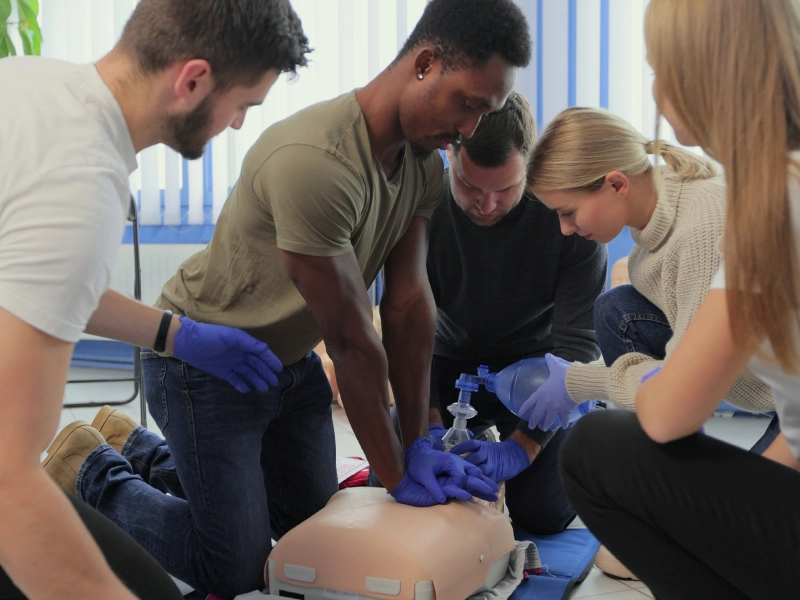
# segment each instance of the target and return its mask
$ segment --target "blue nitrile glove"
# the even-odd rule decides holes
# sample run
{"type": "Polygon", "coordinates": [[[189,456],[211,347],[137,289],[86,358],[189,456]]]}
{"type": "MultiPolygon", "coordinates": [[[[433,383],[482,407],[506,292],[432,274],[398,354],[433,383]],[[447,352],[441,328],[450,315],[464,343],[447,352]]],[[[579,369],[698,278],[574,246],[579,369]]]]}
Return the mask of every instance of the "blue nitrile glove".
{"type": "Polygon", "coordinates": [[[451,449],[451,453],[458,454],[471,453],[463,458],[468,462],[480,468],[482,473],[497,483],[509,480],[529,467],[531,463],[526,452],[519,443],[512,439],[508,439],[502,442],[490,442],[474,440],[466,441],[458,444],[451,449]]]}
{"type": "Polygon", "coordinates": [[[643,376],[642,377],[639,384],[643,383],[658,373],[662,370],[662,366],[660,365],[655,367],[649,371],[643,376]]]}
{"type": "Polygon", "coordinates": [[[446,434],[447,430],[442,424],[434,424],[429,426],[429,436],[434,450],[444,451],[443,440],[444,435],[446,434]]]}
{"type": "MultiPolygon", "coordinates": [[[[433,497],[424,487],[413,480],[406,472],[403,478],[396,488],[389,493],[400,503],[420,507],[425,507],[439,504],[433,497]]],[[[447,499],[453,499],[469,501],[473,495],[491,502],[497,501],[497,495],[480,492],[473,494],[454,484],[452,478],[446,477],[440,477],[438,480],[447,499]]]]}
{"type": "Polygon", "coordinates": [[[185,316],[180,316],[181,327],[176,333],[173,356],[199,369],[225,380],[240,392],[248,392],[251,386],[261,392],[265,392],[279,383],[276,373],[282,372],[283,367],[280,361],[270,350],[267,344],[258,340],[241,330],[221,325],[199,323],[185,316]]]}
{"type": "MultiPolygon", "coordinates": [[[[440,424],[434,424],[429,426],[429,436],[431,440],[433,449],[440,451],[444,451],[443,438],[449,429],[440,424]]],[[[474,434],[471,430],[467,430],[470,439],[474,438],[474,434]]]]}
{"type": "Polygon", "coordinates": [[[548,353],[545,357],[549,372],[549,377],[531,396],[521,407],[519,413],[520,417],[528,420],[530,429],[538,428],[544,431],[554,431],[560,427],[561,423],[568,424],[570,414],[577,405],[568,394],[565,385],[565,380],[567,369],[572,363],[548,353]]]}
{"type": "MultiPolygon", "coordinates": [[[[428,492],[426,488],[414,481],[407,472],[398,485],[389,493],[400,503],[420,507],[432,506],[444,502],[439,502],[428,492]]],[[[465,495],[461,499],[469,499],[469,493],[457,487],[450,491],[458,495],[465,495]]]]}
{"type": "Polygon", "coordinates": [[[430,438],[419,437],[404,452],[407,474],[416,482],[423,486],[438,503],[443,503],[448,496],[438,478],[442,477],[447,479],[446,484],[465,490],[475,496],[475,492],[487,494],[496,493],[499,489],[495,483],[482,475],[480,469],[474,466],[455,454],[433,450],[430,438]]]}
{"type": "Polygon", "coordinates": [[[491,491],[489,485],[485,482],[489,479],[479,479],[469,476],[467,477],[467,481],[463,488],[458,486],[454,478],[447,476],[441,476],[437,478],[448,498],[463,499],[461,495],[465,490],[468,495],[483,499],[489,502],[496,502],[498,497],[499,488],[491,482],[492,486],[491,491]]]}

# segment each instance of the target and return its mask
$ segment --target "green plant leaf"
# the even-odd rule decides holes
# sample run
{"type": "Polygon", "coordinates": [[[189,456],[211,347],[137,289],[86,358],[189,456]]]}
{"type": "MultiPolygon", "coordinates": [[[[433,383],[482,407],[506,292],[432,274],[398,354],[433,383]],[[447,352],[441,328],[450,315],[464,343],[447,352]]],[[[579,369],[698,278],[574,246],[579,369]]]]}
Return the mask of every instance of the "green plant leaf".
{"type": "Polygon", "coordinates": [[[17,0],[17,4],[20,17],[18,25],[18,30],[22,41],[24,54],[29,55],[41,55],[41,50],[42,34],[37,20],[39,9],[38,0],[17,0]]]}
{"type": "Polygon", "coordinates": [[[0,0],[0,27],[4,26],[11,14],[11,0],[0,0]]]}
{"type": "Polygon", "coordinates": [[[39,5],[38,0],[17,0],[17,3],[20,20],[34,19],[38,17],[39,11],[39,5]]]}
{"type": "Polygon", "coordinates": [[[0,23],[0,58],[16,55],[16,50],[7,32],[7,27],[4,21],[0,23]]]}

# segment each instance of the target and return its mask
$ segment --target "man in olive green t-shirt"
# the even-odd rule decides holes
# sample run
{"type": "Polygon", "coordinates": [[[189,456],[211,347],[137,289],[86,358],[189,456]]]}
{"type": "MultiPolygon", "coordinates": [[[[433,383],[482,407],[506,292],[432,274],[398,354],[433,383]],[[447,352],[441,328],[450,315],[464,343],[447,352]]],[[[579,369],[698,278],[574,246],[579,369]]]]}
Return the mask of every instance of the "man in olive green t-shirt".
{"type": "Polygon", "coordinates": [[[432,0],[396,60],[367,86],[301,111],[267,129],[246,156],[239,179],[223,209],[208,248],[186,260],[163,289],[157,305],[200,321],[241,328],[269,345],[284,365],[277,388],[244,393],[173,358],[144,353],[143,360],[148,406],[168,443],[139,427],[127,439],[118,463],[84,475],[108,478],[108,493],[95,504],[126,503],[126,514],[114,511],[115,520],[147,548],[162,550],[164,537],[186,540],[174,553],[154,552],[169,572],[200,590],[228,597],[257,588],[271,541],[323,507],[337,488],[330,386],[313,348],[323,338],[334,365],[350,423],[375,473],[398,501],[424,507],[450,498],[493,497],[497,486],[460,457],[433,450],[427,433],[429,378],[436,313],[426,271],[429,219],[442,193],[443,165],[437,150],[473,133],[482,115],[502,107],[513,86],[516,70],[530,62],[530,40],[526,20],[512,0],[432,0]],[[382,267],[386,280],[381,306],[383,344],[374,331],[367,289],[382,267]],[[388,408],[387,378],[391,381],[401,424],[402,444],[395,435],[388,408]],[[126,467],[148,483],[130,480],[118,485],[115,477],[126,467]]]}

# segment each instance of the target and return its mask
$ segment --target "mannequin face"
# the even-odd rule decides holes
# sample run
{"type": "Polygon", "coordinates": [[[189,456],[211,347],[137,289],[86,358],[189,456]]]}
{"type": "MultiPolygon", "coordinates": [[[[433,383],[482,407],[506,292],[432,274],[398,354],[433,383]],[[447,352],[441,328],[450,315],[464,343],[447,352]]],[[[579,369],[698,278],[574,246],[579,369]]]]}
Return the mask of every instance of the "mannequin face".
{"type": "Polygon", "coordinates": [[[607,175],[601,188],[591,191],[552,191],[544,192],[533,190],[536,197],[550,209],[558,213],[562,232],[565,235],[577,234],[600,243],[608,243],[618,236],[621,231],[628,223],[628,195],[630,191],[630,181],[622,173],[613,172],[607,175]]]}
{"type": "Polygon", "coordinates": [[[487,168],[476,165],[469,157],[466,148],[462,148],[457,155],[448,148],[447,154],[451,164],[449,169],[451,190],[457,204],[474,223],[480,226],[490,226],[495,224],[518,204],[523,196],[526,179],[525,160],[523,154],[518,150],[514,151],[504,165],[494,168],[487,168]]]}

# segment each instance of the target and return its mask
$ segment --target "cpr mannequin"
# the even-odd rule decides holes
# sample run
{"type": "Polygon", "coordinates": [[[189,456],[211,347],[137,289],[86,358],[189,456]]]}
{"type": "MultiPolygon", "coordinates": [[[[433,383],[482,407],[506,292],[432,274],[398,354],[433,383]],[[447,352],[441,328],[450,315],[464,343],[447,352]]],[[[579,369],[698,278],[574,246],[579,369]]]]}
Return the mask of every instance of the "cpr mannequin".
{"type": "Polygon", "coordinates": [[[271,594],[307,600],[338,598],[345,600],[381,599],[392,600],[463,600],[478,592],[492,588],[507,574],[510,553],[516,548],[511,523],[502,513],[478,502],[452,501],[444,505],[422,508],[399,504],[384,489],[363,487],[342,490],[333,496],[324,509],[284,535],[274,548],[264,570],[271,594]]]}
{"type": "MultiPolygon", "coordinates": [[[[327,352],[324,341],[322,341],[313,349],[319,356],[333,392],[332,397],[336,400],[340,407],[344,408],[341,396],[339,392],[334,366],[332,361],[327,352]]],[[[373,325],[379,337],[383,336],[379,309],[376,305],[373,309],[373,325]]],[[[394,406],[394,399],[392,391],[391,384],[389,384],[389,405],[394,406]]]]}

